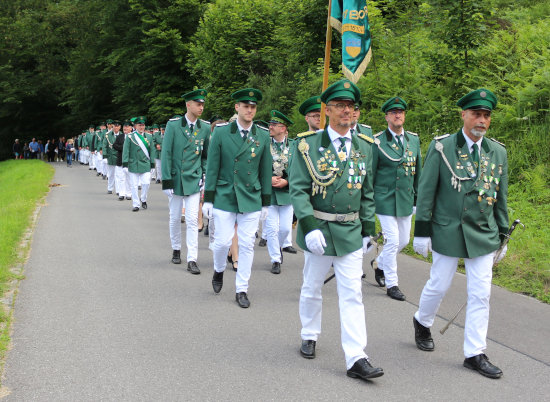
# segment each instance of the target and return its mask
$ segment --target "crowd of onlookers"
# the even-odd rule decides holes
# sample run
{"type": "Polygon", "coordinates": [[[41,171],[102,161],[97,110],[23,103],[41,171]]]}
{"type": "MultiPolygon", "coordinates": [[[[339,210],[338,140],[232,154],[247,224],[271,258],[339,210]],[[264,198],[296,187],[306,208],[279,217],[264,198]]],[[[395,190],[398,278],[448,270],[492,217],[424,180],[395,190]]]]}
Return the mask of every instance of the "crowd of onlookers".
{"type": "Polygon", "coordinates": [[[35,159],[46,160],[49,162],[57,162],[72,159],[72,153],[74,152],[73,139],[66,140],[64,136],[57,139],[48,139],[45,145],[41,139],[37,141],[34,137],[31,142],[26,142],[22,144],[19,139],[15,139],[13,146],[13,155],[15,159],[35,159]]]}

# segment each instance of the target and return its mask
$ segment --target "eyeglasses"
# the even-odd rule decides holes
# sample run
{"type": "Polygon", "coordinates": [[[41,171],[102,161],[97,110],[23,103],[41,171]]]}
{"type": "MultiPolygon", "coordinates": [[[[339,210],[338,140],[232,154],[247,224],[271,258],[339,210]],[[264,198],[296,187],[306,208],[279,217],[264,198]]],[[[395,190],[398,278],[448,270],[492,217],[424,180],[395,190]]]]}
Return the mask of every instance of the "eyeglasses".
{"type": "Polygon", "coordinates": [[[335,104],[327,104],[328,107],[333,107],[338,111],[344,111],[344,109],[348,108],[353,111],[356,106],[355,104],[347,104],[341,103],[337,103],[335,104]]]}
{"type": "Polygon", "coordinates": [[[321,115],[320,113],[316,113],[312,114],[308,114],[307,117],[311,117],[316,119],[320,119],[321,115]]]}
{"type": "Polygon", "coordinates": [[[392,109],[394,110],[390,110],[388,113],[395,115],[399,114],[403,114],[406,112],[402,109],[392,109]]]}

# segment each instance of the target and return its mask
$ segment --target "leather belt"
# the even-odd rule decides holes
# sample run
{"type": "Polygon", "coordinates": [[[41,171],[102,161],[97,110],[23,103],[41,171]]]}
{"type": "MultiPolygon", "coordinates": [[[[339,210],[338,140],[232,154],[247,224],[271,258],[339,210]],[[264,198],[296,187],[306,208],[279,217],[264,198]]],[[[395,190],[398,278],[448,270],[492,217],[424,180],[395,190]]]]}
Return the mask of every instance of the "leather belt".
{"type": "Polygon", "coordinates": [[[332,222],[348,222],[357,220],[359,217],[359,212],[356,212],[344,214],[335,214],[314,210],[313,213],[314,216],[319,219],[332,222]]]}

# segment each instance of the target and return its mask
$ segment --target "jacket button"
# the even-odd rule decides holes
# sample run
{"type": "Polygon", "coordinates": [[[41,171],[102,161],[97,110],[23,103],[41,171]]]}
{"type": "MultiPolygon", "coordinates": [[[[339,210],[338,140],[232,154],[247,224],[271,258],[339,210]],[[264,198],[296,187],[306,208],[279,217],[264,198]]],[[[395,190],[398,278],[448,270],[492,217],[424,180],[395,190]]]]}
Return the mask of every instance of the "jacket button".
{"type": "Polygon", "coordinates": [[[249,175],[252,173],[249,171],[246,173],[249,175]]]}
{"type": "Polygon", "coordinates": [[[248,184],[247,182],[246,187],[249,187],[249,183],[248,184]]]}
{"type": "Polygon", "coordinates": [[[479,211],[483,213],[485,211],[482,209],[479,211]]]}
{"type": "Polygon", "coordinates": [[[238,159],[235,159],[235,162],[238,162],[238,159]]]}
{"type": "Polygon", "coordinates": [[[237,170],[234,170],[234,173],[237,174],[237,170]]]}
{"type": "Polygon", "coordinates": [[[464,211],[467,211],[467,208],[465,206],[464,211]]]}
{"type": "Polygon", "coordinates": [[[338,193],[338,190],[333,191],[336,193],[338,193]]]}
{"type": "Polygon", "coordinates": [[[335,205],[332,205],[332,208],[335,208],[335,205]]]}
{"type": "Polygon", "coordinates": [[[252,160],[248,160],[248,163],[252,162],[250,161],[252,160]]]}
{"type": "Polygon", "coordinates": [[[395,179],[399,180],[400,177],[399,176],[395,179]]]}

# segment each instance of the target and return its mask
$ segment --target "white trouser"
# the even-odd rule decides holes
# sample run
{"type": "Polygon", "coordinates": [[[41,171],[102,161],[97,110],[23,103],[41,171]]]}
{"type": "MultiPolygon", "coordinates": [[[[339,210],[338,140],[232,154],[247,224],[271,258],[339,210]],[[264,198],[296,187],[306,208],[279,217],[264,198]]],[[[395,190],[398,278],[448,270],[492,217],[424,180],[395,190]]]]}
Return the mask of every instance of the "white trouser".
{"type": "Polygon", "coordinates": [[[277,262],[281,263],[281,252],[280,250],[292,229],[292,225],[293,209],[292,205],[287,205],[279,206],[276,205],[268,207],[268,215],[264,223],[264,228],[266,226],[268,251],[271,259],[271,263],[277,262]]]}
{"type": "Polygon", "coordinates": [[[115,185],[116,193],[120,196],[126,196],[125,175],[124,171],[122,166],[115,166],[115,185]]]}
{"type": "Polygon", "coordinates": [[[103,167],[103,159],[102,154],[98,151],[96,151],[96,168],[98,173],[104,174],[103,167]]]}
{"type": "Polygon", "coordinates": [[[351,368],[357,360],[367,357],[364,350],[367,344],[367,336],[365,320],[365,312],[362,297],[362,265],[363,257],[362,248],[343,256],[318,256],[304,250],[305,258],[303,276],[303,283],[300,296],[299,311],[302,325],[301,336],[303,340],[317,340],[321,332],[322,306],[322,293],[323,283],[332,265],[336,276],[341,328],[341,341],[345,356],[347,368],[351,368]]]}
{"type": "Polygon", "coordinates": [[[83,158],[83,163],[88,164],[90,163],[90,153],[89,149],[84,149],[82,150],[83,158]]]}
{"type": "Polygon", "coordinates": [[[107,175],[108,169],[108,159],[106,158],[102,158],[102,171],[103,175],[107,175]]]}
{"type": "Polygon", "coordinates": [[[247,292],[249,279],[250,279],[254,253],[255,232],[258,226],[259,219],[261,212],[239,213],[229,212],[214,208],[213,211],[213,216],[215,228],[214,242],[212,247],[214,263],[214,268],[216,272],[223,272],[226,267],[226,261],[228,253],[235,231],[235,222],[238,226],[237,230],[239,251],[239,266],[236,276],[236,293],[243,292],[247,292]]]}
{"type": "Polygon", "coordinates": [[[93,154],[90,150],[90,154],[89,167],[91,169],[96,168],[96,155],[94,151],[93,154]]]}
{"type": "Polygon", "coordinates": [[[292,246],[292,226],[293,214],[292,214],[290,222],[290,230],[287,236],[284,240],[281,245],[281,248],[285,248],[291,246],[292,246]]]}
{"type": "Polygon", "coordinates": [[[127,197],[131,197],[132,195],[131,185],[130,174],[128,168],[123,168],[124,173],[125,175],[125,179],[126,193],[127,197]]]}
{"type": "Polygon", "coordinates": [[[390,288],[398,285],[397,264],[397,255],[409,242],[410,238],[411,222],[412,214],[405,217],[399,217],[384,215],[377,215],[380,222],[385,242],[382,252],[377,258],[378,268],[384,271],[386,287],[390,288]]]}
{"type": "Polygon", "coordinates": [[[161,160],[159,159],[155,159],[155,176],[156,180],[162,180],[161,165],[161,160]]]}
{"type": "MultiPolygon", "coordinates": [[[[466,358],[478,355],[485,352],[489,315],[489,302],[491,290],[492,271],[494,252],[472,259],[464,258],[467,280],[467,302],[463,349],[466,358]]],[[[459,258],[445,256],[434,251],[432,252],[433,262],[430,273],[430,277],[423,289],[419,304],[419,310],[414,314],[418,322],[426,327],[431,327],[442,300],[450,286],[456,270],[459,258]]]]}
{"type": "MultiPolygon", "coordinates": [[[[267,217],[263,220],[259,220],[259,225],[261,224],[261,239],[267,240],[267,234],[266,223],[267,217]]],[[[259,230],[259,226],[258,227],[258,232],[259,230]]]]}
{"type": "Polygon", "coordinates": [[[131,187],[132,201],[133,207],[141,207],[140,201],[146,203],[147,199],[148,190],[150,185],[150,172],[142,173],[135,173],[129,172],[131,187]],[[141,198],[139,197],[138,186],[141,186],[141,198]]]}
{"type": "Polygon", "coordinates": [[[193,261],[197,262],[198,252],[198,216],[200,197],[200,192],[187,196],[171,195],[168,200],[169,204],[169,225],[171,244],[173,250],[181,250],[181,215],[183,200],[186,199],[186,209],[185,214],[186,228],[187,262],[193,261]]]}
{"type": "Polygon", "coordinates": [[[115,187],[115,165],[111,165],[107,164],[105,166],[105,172],[107,176],[108,180],[108,191],[112,191],[115,187]]]}

